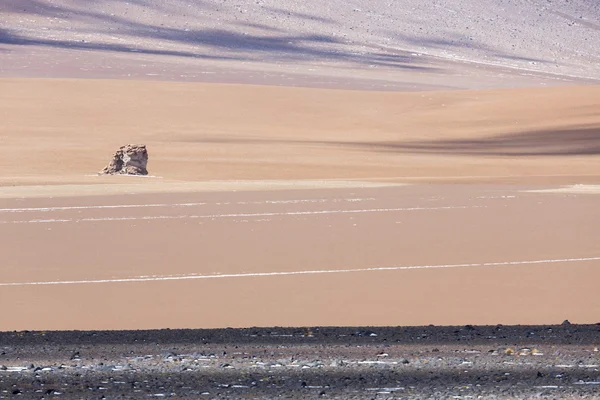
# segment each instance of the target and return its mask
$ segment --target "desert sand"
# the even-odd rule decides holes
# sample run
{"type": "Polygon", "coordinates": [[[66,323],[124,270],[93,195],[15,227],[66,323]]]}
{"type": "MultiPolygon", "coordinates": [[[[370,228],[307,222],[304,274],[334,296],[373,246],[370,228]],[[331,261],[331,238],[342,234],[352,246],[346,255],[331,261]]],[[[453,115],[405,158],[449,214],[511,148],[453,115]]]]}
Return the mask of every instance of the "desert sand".
{"type": "Polygon", "coordinates": [[[195,83],[136,82],[108,80],[72,80],[0,79],[0,101],[3,124],[0,130],[3,139],[1,180],[4,184],[79,183],[108,182],[93,175],[107,164],[112,153],[125,142],[147,144],[150,154],[150,173],[164,182],[182,181],[288,179],[348,179],[434,182],[444,180],[580,183],[598,183],[597,130],[600,125],[600,86],[590,86],[464,91],[398,93],[195,83]]]}
{"type": "Polygon", "coordinates": [[[0,329],[128,329],[272,326],[384,326],[491,324],[538,324],[567,319],[575,323],[595,323],[600,307],[595,291],[600,257],[597,244],[600,222],[596,194],[532,193],[529,186],[444,184],[296,190],[148,194],[44,198],[2,199],[0,233],[4,248],[0,302],[12,305],[0,323],[0,329]],[[32,246],[33,251],[24,251],[22,246],[32,246]]]}
{"type": "Polygon", "coordinates": [[[2,125],[1,232],[4,245],[2,284],[68,281],[74,284],[1,286],[0,295],[4,304],[19,297],[0,329],[108,329],[331,325],[400,325],[509,323],[596,322],[599,307],[593,294],[598,275],[598,206],[594,189],[565,197],[564,185],[598,183],[597,133],[600,90],[595,86],[400,93],[199,83],[172,83],[107,80],[2,79],[2,125]],[[216,280],[164,280],[140,282],[77,283],[83,281],[130,279],[142,276],[269,273],[290,271],[355,270],[394,266],[459,265],[514,261],[518,263],[491,269],[481,265],[443,269],[245,277],[216,280]],[[109,177],[96,175],[123,141],[146,144],[150,150],[149,177],[109,177]],[[529,264],[525,261],[578,260],[529,264]]]}

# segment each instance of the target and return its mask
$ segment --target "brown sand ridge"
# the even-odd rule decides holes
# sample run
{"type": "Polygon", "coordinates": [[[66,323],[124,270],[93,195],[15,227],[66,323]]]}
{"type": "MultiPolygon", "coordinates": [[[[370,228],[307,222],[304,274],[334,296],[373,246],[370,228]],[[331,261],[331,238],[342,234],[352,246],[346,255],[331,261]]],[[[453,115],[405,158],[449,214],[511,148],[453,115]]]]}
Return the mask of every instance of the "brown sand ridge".
{"type": "Polygon", "coordinates": [[[146,143],[152,156],[149,168],[153,175],[163,177],[165,181],[192,181],[216,179],[389,179],[402,181],[483,180],[508,179],[514,181],[571,183],[598,182],[599,163],[600,87],[592,86],[470,91],[403,93],[373,92],[215,84],[77,80],[0,80],[0,108],[2,112],[0,163],[2,185],[102,182],[100,178],[91,176],[103,166],[113,150],[126,142],[146,143]]]}

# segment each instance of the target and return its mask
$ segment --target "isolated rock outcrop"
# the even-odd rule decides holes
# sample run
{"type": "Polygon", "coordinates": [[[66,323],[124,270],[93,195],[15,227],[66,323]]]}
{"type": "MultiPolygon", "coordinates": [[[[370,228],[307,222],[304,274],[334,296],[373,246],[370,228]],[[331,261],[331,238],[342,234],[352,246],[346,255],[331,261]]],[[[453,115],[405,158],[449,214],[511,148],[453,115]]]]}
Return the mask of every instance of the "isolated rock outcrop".
{"type": "Polygon", "coordinates": [[[99,173],[104,174],[139,175],[147,175],[148,173],[147,169],[148,155],[147,150],[145,145],[128,144],[128,145],[123,146],[115,153],[111,162],[99,173]]]}

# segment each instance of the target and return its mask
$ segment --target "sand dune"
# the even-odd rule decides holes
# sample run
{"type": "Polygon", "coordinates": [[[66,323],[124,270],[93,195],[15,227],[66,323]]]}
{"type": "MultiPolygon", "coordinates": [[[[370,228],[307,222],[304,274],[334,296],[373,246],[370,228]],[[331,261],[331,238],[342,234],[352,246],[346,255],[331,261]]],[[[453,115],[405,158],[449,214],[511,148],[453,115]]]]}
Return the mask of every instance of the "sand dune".
{"type": "Polygon", "coordinates": [[[122,178],[109,179],[92,176],[108,162],[113,151],[124,143],[146,143],[150,153],[149,172],[165,181],[197,181],[215,179],[385,179],[428,181],[446,180],[491,181],[499,179],[530,182],[590,183],[599,181],[599,168],[600,88],[593,86],[483,91],[462,91],[415,93],[394,93],[208,84],[77,80],[0,80],[0,106],[3,112],[0,182],[6,184],[123,182],[122,178]]]}

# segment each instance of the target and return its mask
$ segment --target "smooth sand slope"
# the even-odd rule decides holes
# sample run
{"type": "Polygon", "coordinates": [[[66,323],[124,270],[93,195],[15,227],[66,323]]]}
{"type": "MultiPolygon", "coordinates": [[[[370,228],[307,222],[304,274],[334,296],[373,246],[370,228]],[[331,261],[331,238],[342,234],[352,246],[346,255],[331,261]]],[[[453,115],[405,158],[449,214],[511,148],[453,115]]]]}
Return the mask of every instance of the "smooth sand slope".
{"type": "Polygon", "coordinates": [[[74,80],[30,80],[0,80],[0,107],[2,114],[1,182],[6,185],[17,184],[123,182],[123,178],[106,179],[92,176],[108,162],[113,151],[124,143],[146,143],[150,153],[149,173],[163,178],[158,182],[222,179],[389,179],[400,181],[433,181],[446,180],[489,181],[502,180],[549,183],[582,183],[599,182],[598,132],[600,125],[600,88],[595,86],[507,90],[410,93],[393,93],[207,84],[74,80]]]}

